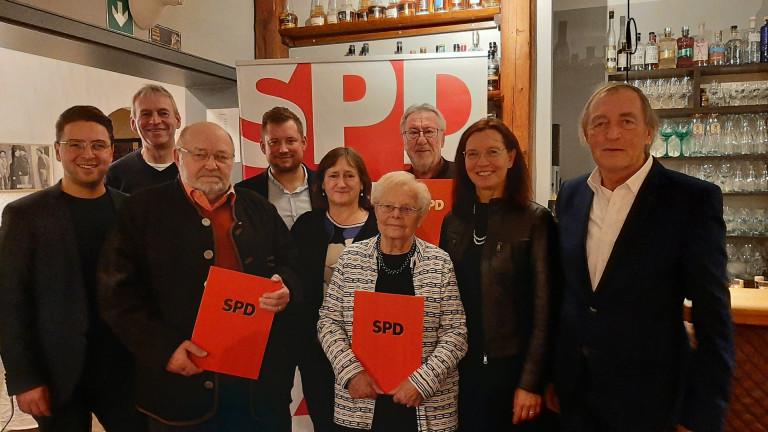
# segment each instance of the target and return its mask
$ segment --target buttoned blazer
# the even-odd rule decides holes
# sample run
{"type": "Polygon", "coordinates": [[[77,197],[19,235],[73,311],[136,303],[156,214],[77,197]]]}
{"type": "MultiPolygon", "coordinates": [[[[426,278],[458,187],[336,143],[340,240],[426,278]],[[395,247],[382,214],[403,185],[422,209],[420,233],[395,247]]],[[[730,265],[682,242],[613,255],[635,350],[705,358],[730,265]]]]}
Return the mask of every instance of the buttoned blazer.
{"type": "Polygon", "coordinates": [[[582,374],[587,374],[592,393],[601,395],[597,405],[623,431],[663,430],[679,422],[695,431],[721,431],[727,406],[733,359],[733,335],[726,267],[725,228],[722,216],[722,194],[716,186],[667,169],[654,159],[650,172],[639,190],[614,246],[601,279],[593,293],[587,264],[586,247],[587,228],[593,196],[584,176],[565,183],[557,205],[565,285],[557,350],[558,390],[565,407],[574,402],[582,374]],[[684,298],[691,299],[698,349],[692,352],[683,323],[682,306],[684,298]]]}
{"type": "MultiPolygon", "coordinates": [[[[77,241],[70,214],[66,207],[60,182],[48,188],[12,202],[5,207],[0,228],[0,329],[0,350],[7,373],[7,386],[10,394],[17,394],[42,385],[48,386],[53,405],[68,400],[81,376],[86,359],[87,337],[90,327],[88,298],[84,284],[77,241]]],[[[116,207],[120,205],[126,195],[111,188],[106,189],[116,207]]]]}
{"type": "MultiPolygon", "coordinates": [[[[191,337],[210,266],[214,264],[215,244],[213,228],[192,203],[178,180],[140,191],[125,200],[116,229],[107,241],[100,268],[99,298],[102,316],[137,359],[136,400],[140,410],[169,424],[182,425],[200,423],[216,413],[220,375],[208,371],[188,377],[167,372],[166,364],[180,344],[191,337]]],[[[279,274],[295,299],[302,295],[296,270],[296,251],[287,228],[272,205],[258,194],[242,188],[235,188],[234,216],[235,222],[230,232],[244,272],[263,277],[279,274]]],[[[290,425],[289,408],[293,371],[284,360],[286,353],[285,323],[283,312],[275,315],[259,379],[251,384],[251,409],[254,416],[268,423],[277,416],[286,416],[290,425]]]]}

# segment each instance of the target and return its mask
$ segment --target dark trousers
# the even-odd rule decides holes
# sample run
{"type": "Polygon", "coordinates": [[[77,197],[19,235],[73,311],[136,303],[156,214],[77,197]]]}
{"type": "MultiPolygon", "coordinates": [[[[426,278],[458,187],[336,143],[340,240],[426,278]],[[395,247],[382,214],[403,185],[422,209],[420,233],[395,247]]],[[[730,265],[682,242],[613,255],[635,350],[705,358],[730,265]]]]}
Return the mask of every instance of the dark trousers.
{"type": "Polygon", "coordinates": [[[301,376],[302,390],[307,403],[307,407],[315,432],[333,432],[338,430],[333,420],[335,395],[334,390],[335,376],[331,365],[322,348],[316,336],[307,339],[297,354],[299,371],[301,376]]]}
{"type": "Polygon", "coordinates": [[[546,432],[558,430],[551,417],[552,413],[545,413],[535,420],[516,425],[512,424],[514,394],[520,380],[524,358],[518,357],[495,359],[489,359],[487,364],[483,364],[481,355],[474,356],[470,355],[464,358],[459,364],[459,428],[461,432],[488,431],[501,432],[505,431],[546,432]]]}

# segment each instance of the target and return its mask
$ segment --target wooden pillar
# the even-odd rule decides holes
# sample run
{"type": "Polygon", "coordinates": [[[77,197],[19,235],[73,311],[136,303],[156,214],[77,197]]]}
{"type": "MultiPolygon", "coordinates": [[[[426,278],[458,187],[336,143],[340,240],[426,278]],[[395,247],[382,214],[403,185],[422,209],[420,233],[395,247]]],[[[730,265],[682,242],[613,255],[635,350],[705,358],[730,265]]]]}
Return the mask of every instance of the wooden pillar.
{"type": "Polygon", "coordinates": [[[533,21],[536,4],[535,0],[502,0],[501,13],[501,93],[503,97],[502,106],[503,120],[510,128],[518,139],[530,167],[531,155],[529,149],[534,145],[531,141],[533,123],[532,112],[532,89],[534,85],[532,70],[533,21]]]}
{"type": "Polygon", "coordinates": [[[287,46],[283,45],[281,37],[278,31],[279,27],[278,18],[285,4],[285,0],[254,0],[254,5],[255,59],[287,58],[289,53],[287,46]]]}

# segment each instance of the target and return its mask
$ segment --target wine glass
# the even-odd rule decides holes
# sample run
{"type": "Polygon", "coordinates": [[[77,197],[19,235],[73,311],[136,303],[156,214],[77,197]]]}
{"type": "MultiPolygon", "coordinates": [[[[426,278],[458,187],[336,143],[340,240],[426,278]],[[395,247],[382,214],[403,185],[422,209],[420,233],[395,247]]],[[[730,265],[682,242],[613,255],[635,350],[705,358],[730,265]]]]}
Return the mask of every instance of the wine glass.
{"type": "Polygon", "coordinates": [[[710,99],[710,105],[714,107],[720,106],[720,97],[722,90],[721,84],[717,81],[713,80],[710,85],[709,89],[710,99]]]}
{"type": "Polygon", "coordinates": [[[678,139],[680,143],[680,150],[679,157],[685,157],[683,144],[684,140],[692,133],[691,123],[689,119],[685,119],[680,121],[675,127],[674,134],[678,139]]]}
{"type": "Polygon", "coordinates": [[[692,83],[690,77],[685,76],[681,82],[680,81],[679,90],[680,94],[679,98],[681,103],[680,104],[680,108],[684,108],[688,106],[688,99],[692,91],[692,83]]]}
{"type": "Polygon", "coordinates": [[[676,128],[674,122],[670,120],[663,120],[662,124],[659,132],[665,142],[665,152],[662,157],[666,158],[670,157],[669,150],[669,139],[676,134],[675,133],[676,128]]]}

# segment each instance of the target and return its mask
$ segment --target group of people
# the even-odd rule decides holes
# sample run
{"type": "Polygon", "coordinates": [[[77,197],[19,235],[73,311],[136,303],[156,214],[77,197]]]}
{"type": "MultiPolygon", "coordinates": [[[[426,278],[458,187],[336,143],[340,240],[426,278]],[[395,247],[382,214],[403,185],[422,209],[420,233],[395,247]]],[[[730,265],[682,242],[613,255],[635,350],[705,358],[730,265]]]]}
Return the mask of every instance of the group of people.
{"type": "Polygon", "coordinates": [[[0,350],[7,372],[7,385],[22,410],[35,416],[42,431],[90,431],[91,412],[111,431],[291,431],[291,390],[297,366],[315,431],[688,431],[722,431],[727,406],[734,349],[725,266],[722,196],[716,187],[664,168],[648,154],[659,123],[643,93],[628,84],[610,84],[596,91],[581,114],[579,133],[598,167],[589,175],[566,182],[558,199],[557,222],[549,210],[531,201],[531,179],[520,144],[506,125],[497,119],[478,120],[463,132],[452,163],[441,156],[447,122],[433,105],[415,105],[405,110],[400,127],[411,170],[386,173],[373,185],[365,163],[355,149],[340,147],[326,153],[314,171],[301,162],[308,142],[299,116],[279,106],[263,114],[260,145],[270,166],[262,173],[232,186],[234,147],[231,137],[212,122],[187,125],[175,139],[181,120],[172,96],[160,86],[145,86],[132,99],[131,126],[142,137],[143,148],[112,164],[112,124],[93,106],[75,106],[62,113],[56,126],[56,157],[64,167],[64,178],[55,185],[5,206],[0,231],[0,350]],[[199,369],[194,360],[208,353],[190,340],[208,271],[212,265],[279,281],[281,288],[260,298],[260,307],[275,314],[258,381],[199,369]],[[387,395],[351,349],[356,291],[418,296],[424,299],[421,365],[387,395]],[[422,178],[453,179],[453,208],[443,222],[438,246],[427,243],[415,235],[429,210],[431,195],[422,178]],[[693,349],[683,323],[683,299],[691,299],[696,343],[693,349]]]}

